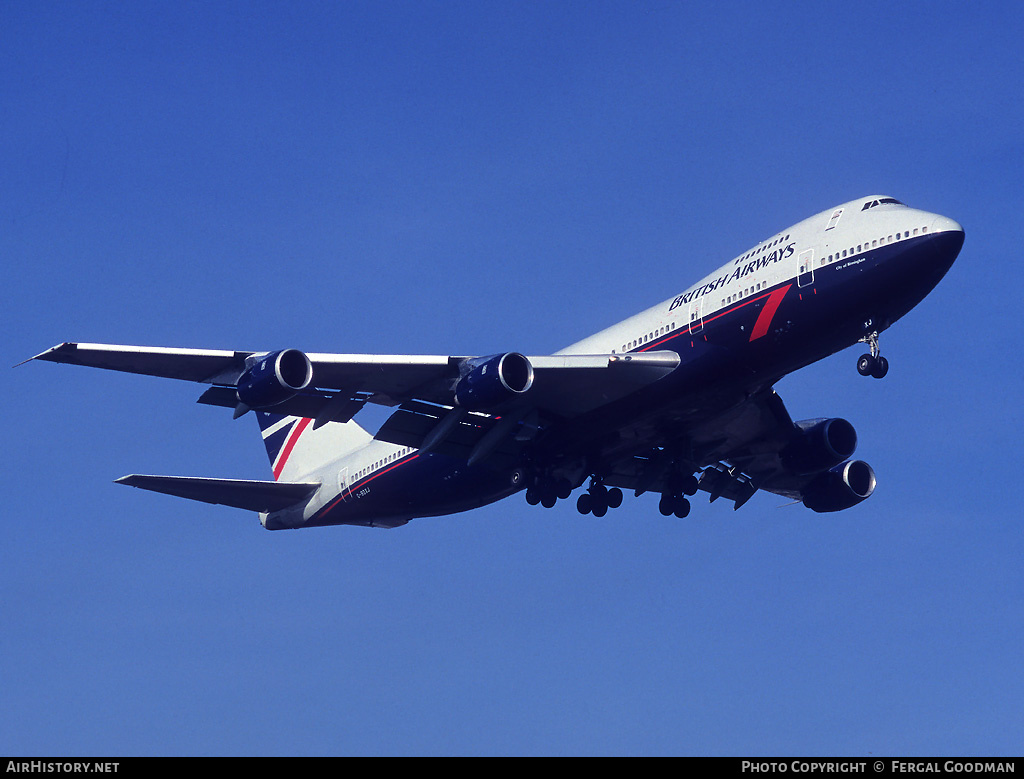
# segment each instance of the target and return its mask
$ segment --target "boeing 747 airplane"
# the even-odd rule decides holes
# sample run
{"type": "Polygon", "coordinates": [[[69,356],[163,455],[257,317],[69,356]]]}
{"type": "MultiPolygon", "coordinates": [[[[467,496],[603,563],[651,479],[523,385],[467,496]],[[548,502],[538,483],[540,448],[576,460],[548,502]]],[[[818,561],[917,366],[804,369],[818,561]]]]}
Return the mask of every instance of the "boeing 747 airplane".
{"type": "Polygon", "coordinates": [[[860,375],[881,379],[889,369],[878,336],[925,298],[949,269],[963,246],[963,228],[952,219],[908,207],[892,197],[870,196],[826,210],[767,238],[672,298],[551,355],[529,356],[512,351],[485,356],[425,356],[304,353],[295,349],[255,352],[64,343],[32,358],[192,381],[210,385],[198,402],[233,409],[236,417],[255,413],[271,465],[274,481],[143,475],[126,475],[117,482],[148,490],[255,511],[268,530],[342,524],[396,528],[409,520],[470,510],[524,491],[527,503],[551,507],[585,485],[575,502],[580,513],[601,516],[622,503],[623,491],[660,493],[660,513],[685,517],[698,490],[741,506],[759,489],[790,498],[819,513],[849,509],[872,495],[877,480],[867,462],[851,459],[858,441],[853,425],[839,417],[793,421],[773,387],[784,376],[860,341],[868,348],[856,363],[860,375]],[[374,436],[353,420],[367,402],[395,409],[374,436]]]}

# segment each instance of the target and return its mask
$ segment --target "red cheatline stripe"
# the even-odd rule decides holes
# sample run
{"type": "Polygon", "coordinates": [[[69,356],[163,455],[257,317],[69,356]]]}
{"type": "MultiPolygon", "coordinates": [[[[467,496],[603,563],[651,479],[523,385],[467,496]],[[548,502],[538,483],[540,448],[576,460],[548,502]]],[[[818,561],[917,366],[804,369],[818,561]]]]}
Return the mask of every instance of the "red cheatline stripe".
{"type": "Polygon", "coordinates": [[[275,481],[279,478],[281,473],[299,437],[304,430],[313,420],[309,418],[302,418],[299,422],[295,424],[284,445],[273,471],[275,481]]]}
{"type": "MultiPolygon", "coordinates": [[[[767,298],[765,306],[755,324],[755,328],[749,340],[754,340],[765,335],[772,319],[783,298],[792,284],[789,284],[782,288],[750,298],[746,299],[715,314],[704,317],[701,321],[701,328],[705,325],[742,308],[763,299],[767,298]],[[763,327],[763,331],[759,329],[763,327]]],[[[686,325],[636,350],[639,352],[645,352],[673,339],[687,330],[686,325]]],[[[707,335],[703,334],[703,339],[707,342],[707,335]]],[[[699,331],[689,335],[698,335],[699,331]]],[[[691,338],[691,346],[695,345],[691,338]]]]}
{"type": "Polygon", "coordinates": [[[755,340],[763,336],[767,333],[773,318],[784,297],[792,285],[790,284],[771,293],[756,321],[750,337],[749,341],[755,340]]]}
{"type": "Polygon", "coordinates": [[[342,490],[334,500],[324,509],[318,512],[318,516],[322,516],[331,510],[341,501],[352,494],[355,489],[360,488],[364,486],[376,478],[398,467],[418,458],[420,455],[417,453],[400,459],[386,469],[377,472],[356,482],[342,490]]]}

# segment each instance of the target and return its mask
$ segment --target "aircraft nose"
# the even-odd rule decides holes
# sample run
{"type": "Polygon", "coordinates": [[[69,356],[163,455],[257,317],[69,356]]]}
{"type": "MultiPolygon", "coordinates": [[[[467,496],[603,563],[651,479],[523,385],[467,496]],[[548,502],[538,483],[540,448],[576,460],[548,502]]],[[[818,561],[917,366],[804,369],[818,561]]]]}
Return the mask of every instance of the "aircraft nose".
{"type": "Polygon", "coordinates": [[[963,228],[959,223],[952,219],[938,215],[936,215],[929,229],[930,237],[929,243],[938,260],[938,267],[942,268],[942,273],[949,269],[957,257],[964,243],[965,236],[963,228]]]}
{"type": "Polygon", "coordinates": [[[952,219],[938,215],[937,214],[930,228],[931,233],[942,233],[947,232],[964,234],[963,228],[959,223],[952,219]]]}

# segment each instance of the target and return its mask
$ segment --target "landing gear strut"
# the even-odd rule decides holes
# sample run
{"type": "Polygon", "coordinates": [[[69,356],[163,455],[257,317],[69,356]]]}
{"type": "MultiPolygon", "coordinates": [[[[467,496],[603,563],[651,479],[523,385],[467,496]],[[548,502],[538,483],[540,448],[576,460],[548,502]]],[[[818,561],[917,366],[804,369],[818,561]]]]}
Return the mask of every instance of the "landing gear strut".
{"type": "Polygon", "coordinates": [[[862,355],[857,362],[857,370],[863,376],[871,376],[877,379],[881,379],[887,374],[889,366],[885,357],[881,356],[879,348],[877,331],[874,331],[858,340],[869,345],[871,353],[862,355]]]}

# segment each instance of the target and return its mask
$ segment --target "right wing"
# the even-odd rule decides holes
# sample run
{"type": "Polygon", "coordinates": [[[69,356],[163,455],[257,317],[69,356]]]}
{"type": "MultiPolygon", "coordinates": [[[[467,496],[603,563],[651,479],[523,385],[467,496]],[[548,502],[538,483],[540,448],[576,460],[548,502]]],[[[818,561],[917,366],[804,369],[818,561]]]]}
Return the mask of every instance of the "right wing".
{"type": "Polygon", "coordinates": [[[856,435],[849,423],[840,419],[814,419],[794,422],[778,394],[770,389],[756,394],[724,413],[711,414],[685,430],[687,455],[685,468],[680,471],[671,438],[656,442],[656,449],[619,458],[610,464],[605,484],[642,492],[672,492],[680,477],[691,473],[691,466],[701,473],[692,488],[708,493],[712,502],[720,497],[733,501],[737,510],[759,489],[805,504],[814,511],[825,512],[845,509],[869,497],[875,489],[875,474],[866,462],[851,459],[856,447],[856,435]]]}

